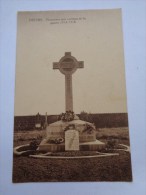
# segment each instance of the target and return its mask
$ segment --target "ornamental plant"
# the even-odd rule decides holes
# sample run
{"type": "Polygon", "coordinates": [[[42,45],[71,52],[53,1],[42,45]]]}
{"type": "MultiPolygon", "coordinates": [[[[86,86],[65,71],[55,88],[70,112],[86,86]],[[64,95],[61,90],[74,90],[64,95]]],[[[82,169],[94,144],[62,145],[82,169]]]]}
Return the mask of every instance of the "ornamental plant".
{"type": "Polygon", "coordinates": [[[74,120],[75,115],[73,111],[66,111],[66,112],[61,114],[59,118],[60,119],[65,122],[68,122],[74,120]]]}

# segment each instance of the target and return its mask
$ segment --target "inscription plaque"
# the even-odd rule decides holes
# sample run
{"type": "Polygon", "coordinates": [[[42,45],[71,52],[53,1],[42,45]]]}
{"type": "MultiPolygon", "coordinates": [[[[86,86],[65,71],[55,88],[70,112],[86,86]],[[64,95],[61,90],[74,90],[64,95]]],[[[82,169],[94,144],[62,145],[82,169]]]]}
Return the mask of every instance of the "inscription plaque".
{"type": "Polygon", "coordinates": [[[78,151],[79,149],[79,132],[76,130],[74,130],[70,129],[72,130],[67,130],[65,133],[65,150],[68,151],[78,151]]]}

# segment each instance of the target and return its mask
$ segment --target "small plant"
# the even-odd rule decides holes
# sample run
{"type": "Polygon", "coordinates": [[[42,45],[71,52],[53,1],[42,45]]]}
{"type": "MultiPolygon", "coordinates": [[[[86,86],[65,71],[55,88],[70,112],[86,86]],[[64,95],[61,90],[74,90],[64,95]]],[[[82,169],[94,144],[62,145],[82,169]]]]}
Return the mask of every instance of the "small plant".
{"type": "Polygon", "coordinates": [[[36,140],[35,141],[31,141],[29,145],[30,147],[30,149],[35,150],[36,150],[39,144],[36,140]]]}
{"type": "Polygon", "coordinates": [[[107,141],[106,148],[111,150],[116,148],[117,144],[117,141],[114,139],[110,139],[107,141]]]}

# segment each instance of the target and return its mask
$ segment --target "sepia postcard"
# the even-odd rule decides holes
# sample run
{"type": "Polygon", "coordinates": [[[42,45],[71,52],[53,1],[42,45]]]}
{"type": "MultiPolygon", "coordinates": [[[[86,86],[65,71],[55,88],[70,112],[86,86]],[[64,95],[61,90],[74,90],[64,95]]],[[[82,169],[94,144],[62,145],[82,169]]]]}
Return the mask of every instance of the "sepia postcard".
{"type": "Polygon", "coordinates": [[[121,9],[109,9],[105,10],[47,11],[36,11],[18,12],[17,17],[17,35],[15,101],[13,164],[13,183],[36,182],[81,182],[85,181],[108,182],[128,182],[132,181],[131,157],[127,107],[124,57],[122,23],[122,13],[121,9]]]}

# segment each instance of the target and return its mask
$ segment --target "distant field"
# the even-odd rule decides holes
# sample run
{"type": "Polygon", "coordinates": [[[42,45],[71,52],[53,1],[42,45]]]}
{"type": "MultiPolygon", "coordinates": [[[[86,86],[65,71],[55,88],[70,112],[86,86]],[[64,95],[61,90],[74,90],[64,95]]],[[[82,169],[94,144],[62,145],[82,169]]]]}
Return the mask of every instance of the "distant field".
{"type": "MultiPolygon", "coordinates": [[[[27,157],[14,157],[13,170],[13,183],[26,182],[51,182],[58,181],[56,182],[63,181],[132,181],[131,160],[130,154],[125,152],[121,151],[119,156],[104,157],[91,159],[35,159],[27,157]]],[[[105,142],[109,139],[116,139],[119,143],[123,143],[129,145],[129,137],[128,128],[106,128],[102,129],[97,129],[97,138],[105,142]]],[[[27,131],[19,132],[15,133],[14,138],[14,145],[16,146],[28,143],[33,140],[41,141],[43,137],[45,137],[45,130],[34,130],[32,131],[27,131]]]]}
{"type": "Polygon", "coordinates": [[[97,139],[107,141],[109,139],[115,139],[118,143],[122,143],[125,144],[130,145],[129,135],[129,131],[128,127],[121,127],[119,128],[106,128],[98,129],[97,132],[97,139]]]}
{"type": "MultiPolygon", "coordinates": [[[[104,128],[119,127],[123,127],[128,126],[128,114],[126,113],[113,113],[93,114],[82,111],[84,112],[79,113],[81,114],[77,114],[81,120],[87,121],[91,123],[94,123],[97,128],[104,128]]],[[[14,119],[14,129],[15,131],[20,130],[28,130],[35,129],[36,120],[37,122],[38,120],[38,115],[30,115],[26,116],[15,116],[14,119]]],[[[48,116],[47,117],[47,123],[50,124],[57,121],[59,116],[60,115],[50,115],[48,116]]],[[[46,115],[39,115],[39,124],[40,122],[43,130],[44,127],[46,115]]]]}
{"type": "Polygon", "coordinates": [[[20,141],[24,141],[28,140],[29,142],[29,140],[38,139],[42,139],[44,136],[45,138],[46,132],[45,130],[30,130],[28,131],[19,131],[14,133],[14,142],[20,141]]]}

